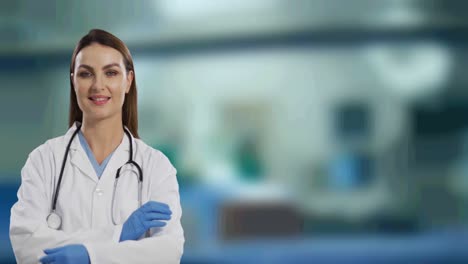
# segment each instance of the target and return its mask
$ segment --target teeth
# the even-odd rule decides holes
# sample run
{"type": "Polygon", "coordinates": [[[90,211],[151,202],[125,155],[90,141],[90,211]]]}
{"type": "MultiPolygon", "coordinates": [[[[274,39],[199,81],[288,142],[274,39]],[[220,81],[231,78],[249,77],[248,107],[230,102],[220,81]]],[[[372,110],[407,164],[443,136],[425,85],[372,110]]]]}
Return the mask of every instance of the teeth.
{"type": "Polygon", "coordinates": [[[93,98],[94,101],[104,101],[108,99],[109,98],[93,98]]]}

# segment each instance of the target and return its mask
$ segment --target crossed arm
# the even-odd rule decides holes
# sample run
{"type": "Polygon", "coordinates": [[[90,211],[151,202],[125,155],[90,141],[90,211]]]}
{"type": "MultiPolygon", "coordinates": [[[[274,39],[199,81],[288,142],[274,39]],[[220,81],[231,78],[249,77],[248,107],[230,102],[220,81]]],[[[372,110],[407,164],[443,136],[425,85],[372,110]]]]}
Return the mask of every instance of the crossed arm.
{"type": "Polygon", "coordinates": [[[22,183],[18,193],[18,202],[12,207],[11,214],[10,235],[12,244],[18,263],[36,263],[41,259],[42,263],[74,263],[66,260],[85,261],[92,263],[179,263],[183,251],[184,237],[180,222],[181,212],[177,180],[175,176],[175,170],[172,166],[168,173],[151,193],[150,200],[158,201],[162,203],[152,202],[146,204],[134,212],[123,225],[110,225],[106,227],[97,229],[80,229],[71,233],[49,228],[46,221],[49,200],[44,192],[44,185],[39,184],[30,177],[39,177],[39,171],[24,167],[22,173],[22,183]],[[160,232],[154,232],[152,237],[138,240],[144,232],[153,227],[160,228],[160,232]]]}

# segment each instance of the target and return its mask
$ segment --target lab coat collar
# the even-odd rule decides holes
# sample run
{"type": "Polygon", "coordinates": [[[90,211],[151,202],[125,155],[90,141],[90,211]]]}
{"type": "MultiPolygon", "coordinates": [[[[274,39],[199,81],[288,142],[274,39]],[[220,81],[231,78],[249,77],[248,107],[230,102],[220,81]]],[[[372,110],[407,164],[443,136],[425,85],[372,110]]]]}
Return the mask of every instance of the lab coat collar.
{"type": "MultiPolygon", "coordinates": [[[[81,145],[79,141],[78,136],[75,136],[70,146],[70,162],[80,170],[86,175],[96,182],[99,180],[89,159],[81,145]]],[[[127,162],[129,158],[129,142],[128,138],[125,133],[121,144],[117,147],[107,165],[101,178],[101,179],[105,178],[107,174],[111,173],[111,174],[115,173],[114,171],[110,172],[113,168],[117,168],[121,166],[127,162]]],[[[76,130],[78,124],[76,121],[73,126],[69,129],[65,135],[65,144],[67,144],[76,130]]],[[[133,151],[134,151],[133,155],[135,155],[135,141],[132,134],[131,138],[133,143],[133,151]]]]}

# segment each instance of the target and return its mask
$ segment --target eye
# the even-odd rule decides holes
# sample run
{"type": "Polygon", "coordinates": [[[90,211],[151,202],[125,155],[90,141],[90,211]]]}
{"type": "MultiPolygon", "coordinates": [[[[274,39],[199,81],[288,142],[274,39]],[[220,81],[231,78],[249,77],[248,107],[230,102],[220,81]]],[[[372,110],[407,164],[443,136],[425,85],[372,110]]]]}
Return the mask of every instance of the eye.
{"type": "Polygon", "coordinates": [[[91,77],[92,75],[92,73],[85,71],[83,71],[79,73],[78,76],[82,78],[84,78],[91,77]]]}
{"type": "Polygon", "coordinates": [[[110,77],[111,76],[115,76],[119,73],[116,71],[109,71],[105,73],[107,74],[106,75],[110,77]]]}

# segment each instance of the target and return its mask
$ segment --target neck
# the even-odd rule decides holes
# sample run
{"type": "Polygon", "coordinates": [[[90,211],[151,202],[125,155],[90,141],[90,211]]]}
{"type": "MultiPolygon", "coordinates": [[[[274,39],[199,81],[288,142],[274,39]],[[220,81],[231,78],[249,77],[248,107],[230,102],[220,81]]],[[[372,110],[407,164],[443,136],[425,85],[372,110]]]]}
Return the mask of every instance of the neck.
{"type": "Polygon", "coordinates": [[[81,130],[95,157],[98,163],[101,164],[103,160],[119,146],[122,141],[124,135],[123,126],[122,122],[120,117],[110,119],[96,120],[92,120],[88,119],[83,116],[83,121],[82,125],[81,130]]]}

